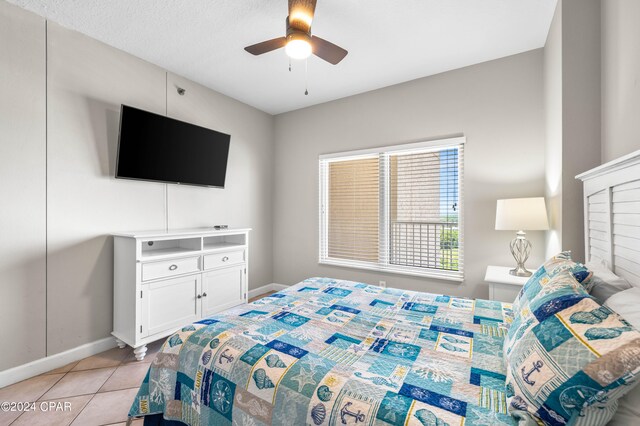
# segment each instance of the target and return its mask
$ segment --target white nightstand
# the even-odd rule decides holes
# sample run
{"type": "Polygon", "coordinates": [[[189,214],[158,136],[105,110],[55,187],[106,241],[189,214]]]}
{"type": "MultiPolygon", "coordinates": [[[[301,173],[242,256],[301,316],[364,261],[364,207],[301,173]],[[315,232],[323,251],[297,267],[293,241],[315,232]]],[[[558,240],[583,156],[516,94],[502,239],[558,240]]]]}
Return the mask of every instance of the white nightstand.
{"type": "Polygon", "coordinates": [[[528,281],[529,277],[522,277],[512,276],[509,272],[513,267],[492,266],[488,266],[486,270],[485,281],[489,283],[489,296],[490,300],[496,300],[504,302],[513,303],[515,300],[523,285],[528,281]]]}

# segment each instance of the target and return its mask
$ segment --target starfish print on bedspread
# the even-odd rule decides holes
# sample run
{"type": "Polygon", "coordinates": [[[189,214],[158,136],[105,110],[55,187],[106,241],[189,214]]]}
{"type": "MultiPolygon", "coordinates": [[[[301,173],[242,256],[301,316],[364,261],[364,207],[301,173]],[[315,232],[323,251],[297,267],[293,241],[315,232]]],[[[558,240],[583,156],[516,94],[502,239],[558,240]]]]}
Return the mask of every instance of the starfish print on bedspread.
{"type": "Polygon", "coordinates": [[[291,381],[297,383],[297,387],[296,391],[301,392],[307,384],[315,385],[316,383],[313,377],[313,370],[308,370],[303,366],[301,366],[298,374],[290,378],[291,381]]]}
{"type": "Polygon", "coordinates": [[[473,424],[479,426],[492,426],[500,423],[500,422],[495,412],[481,410],[471,407],[471,409],[476,417],[473,421],[473,424]]]}
{"type": "Polygon", "coordinates": [[[302,369],[303,367],[304,366],[308,366],[312,372],[317,370],[319,368],[326,368],[324,360],[320,358],[308,356],[307,356],[300,360],[304,362],[301,367],[302,369]]]}

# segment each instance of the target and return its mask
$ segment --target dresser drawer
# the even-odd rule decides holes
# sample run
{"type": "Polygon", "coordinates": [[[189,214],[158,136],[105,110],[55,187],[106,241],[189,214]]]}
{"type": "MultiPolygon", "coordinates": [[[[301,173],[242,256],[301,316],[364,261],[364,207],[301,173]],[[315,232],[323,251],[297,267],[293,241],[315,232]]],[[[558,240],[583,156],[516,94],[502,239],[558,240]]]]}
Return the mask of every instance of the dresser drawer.
{"type": "Polygon", "coordinates": [[[190,257],[188,258],[183,258],[157,262],[143,263],[142,266],[142,280],[147,281],[161,278],[165,278],[199,271],[199,257],[190,257]]]}
{"type": "Polygon", "coordinates": [[[240,250],[238,251],[234,251],[218,253],[206,255],[203,257],[204,261],[203,269],[206,270],[223,266],[232,265],[244,262],[245,260],[245,250],[240,250]]]}

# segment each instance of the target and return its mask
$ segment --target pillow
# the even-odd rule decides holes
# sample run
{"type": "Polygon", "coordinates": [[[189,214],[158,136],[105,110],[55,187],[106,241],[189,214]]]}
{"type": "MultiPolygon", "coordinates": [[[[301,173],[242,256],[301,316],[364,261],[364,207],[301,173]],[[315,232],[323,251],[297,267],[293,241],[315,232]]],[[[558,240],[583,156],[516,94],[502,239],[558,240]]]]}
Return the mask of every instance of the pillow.
{"type": "Polygon", "coordinates": [[[630,323],[633,326],[640,329],[640,288],[636,287],[633,287],[619,292],[609,298],[603,305],[606,306],[617,313],[630,323]]]}
{"type": "MultiPolygon", "coordinates": [[[[640,288],[633,287],[627,290],[621,291],[612,296],[606,301],[605,305],[620,315],[634,327],[640,330],[640,288]]],[[[640,387],[636,386],[627,394],[620,398],[618,409],[608,426],[634,426],[640,424],[640,387]]]]}
{"type": "Polygon", "coordinates": [[[512,309],[514,318],[505,340],[505,349],[513,338],[515,331],[522,323],[521,311],[528,309],[530,300],[534,298],[551,279],[556,275],[564,271],[570,271],[579,283],[588,287],[592,275],[589,270],[582,265],[571,260],[571,254],[568,250],[553,257],[543,264],[529,279],[522,288],[513,304],[512,309]]]}
{"type": "Polygon", "coordinates": [[[598,261],[593,261],[586,264],[587,268],[593,272],[590,294],[600,303],[602,304],[611,296],[623,290],[631,288],[631,286],[627,280],[614,274],[603,260],[598,261]]]}
{"type": "Polygon", "coordinates": [[[610,422],[606,424],[609,426],[637,426],[640,422],[640,387],[636,386],[627,394],[618,400],[618,408],[610,422]]]}
{"type": "Polygon", "coordinates": [[[521,290],[513,305],[513,310],[517,313],[519,309],[526,306],[528,300],[532,299],[551,278],[560,273],[567,270],[571,272],[579,283],[582,283],[588,291],[592,275],[588,269],[584,265],[575,262],[571,260],[571,251],[564,251],[546,261],[529,279],[525,284],[521,290]]]}
{"type": "Polygon", "coordinates": [[[545,279],[535,285],[537,290],[530,301],[527,297],[520,299],[526,302],[516,311],[514,308],[514,318],[505,337],[504,348],[504,359],[507,360],[509,355],[514,347],[513,343],[522,338],[525,333],[537,323],[537,318],[543,316],[542,311],[548,306],[548,302],[555,301],[556,304],[589,297],[589,295],[582,285],[577,282],[569,270],[566,270],[556,275],[551,279],[545,279]],[[559,276],[563,279],[554,279],[559,276]]]}
{"type": "Polygon", "coordinates": [[[568,269],[552,277],[529,302],[528,306],[521,312],[521,321],[505,349],[507,367],[506,394],[510,413],[531,422],[543,422],[550,425],[579,424],[605,424],[614,414],[619,398],[631,390],[640,371],[640,332],[616,313],[594,301],[568,269]]]}

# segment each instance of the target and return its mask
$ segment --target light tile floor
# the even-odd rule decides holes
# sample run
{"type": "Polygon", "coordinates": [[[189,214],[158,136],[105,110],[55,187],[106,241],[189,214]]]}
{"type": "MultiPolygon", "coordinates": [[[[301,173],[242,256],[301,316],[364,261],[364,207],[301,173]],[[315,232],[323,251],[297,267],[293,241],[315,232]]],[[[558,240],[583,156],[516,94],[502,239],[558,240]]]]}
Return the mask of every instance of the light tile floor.
{"type": "MultiPolygon", "coordinates": [[[[126,424],[127,414],[140,384],[145,376],[150,364],[165,340],[160,340],[149,345],[143,362],[137,362],[131,348],[127,347],[123,349],[115,348],[43,374],[0,389],[0,402],[35,402],[35,411],[9,412],[0,411],[0,425],[49,426],[100,426],[105,425],[122,426],[126,424]],[[68,403],[68,409],[56,410],[56,407],[64,407],[64,403],[68,403]]],[[[251,302],[274,293],[270,292],[255,297],[249,300],[251,302]]],[[[142,426],[143,421],[139,419],[132,422],[133,426],[142,426]]]]}

